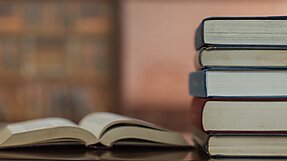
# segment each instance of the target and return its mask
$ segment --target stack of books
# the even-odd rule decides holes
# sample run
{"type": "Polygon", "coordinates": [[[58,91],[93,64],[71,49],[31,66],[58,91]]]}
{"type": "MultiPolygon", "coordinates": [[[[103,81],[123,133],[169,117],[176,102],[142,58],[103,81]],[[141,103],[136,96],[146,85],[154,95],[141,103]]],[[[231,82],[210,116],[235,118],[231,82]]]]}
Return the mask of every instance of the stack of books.
{"type": "Polygon", "coordinates": [[[271,157],[280,157],[287,156],[287,52],[287,17],[275,16],[277,17],[215,17],[204,19],[197,30],[195,40],[195,46],[198,51],[197,62],[199,71],[191,73],[189,79],[190,95],[194,97],[192,101],[192,123],[194,139],[198,145],[201,145],[208,154],[212,156],[271,157]]]}

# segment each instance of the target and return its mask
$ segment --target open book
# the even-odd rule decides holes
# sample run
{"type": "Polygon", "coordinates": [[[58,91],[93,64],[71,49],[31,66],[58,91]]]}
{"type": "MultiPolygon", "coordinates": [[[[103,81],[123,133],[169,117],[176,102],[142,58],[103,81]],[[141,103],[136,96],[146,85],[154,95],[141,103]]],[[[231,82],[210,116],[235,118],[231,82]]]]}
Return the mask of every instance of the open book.
{"type": "Polygon", "coordinates": [[[9,124],[7,126],[0,130],[0,148],[9,148],[25,146],[51,145],[58,144],[84,144],[90,147],[99,147],[97,146],[111,147],[118,144],[135,145],[140,145],[147,146],[151,145],[170,146],[189,146],[186,140],[178,133],[169,131],[150,123],[136,119],[131,118],[111,113],[102,112],[98,113],[93,113],[86,116],[82,119],[78,125],[66,119],[60,118],[46,118],[15,123],[9,124]]]}

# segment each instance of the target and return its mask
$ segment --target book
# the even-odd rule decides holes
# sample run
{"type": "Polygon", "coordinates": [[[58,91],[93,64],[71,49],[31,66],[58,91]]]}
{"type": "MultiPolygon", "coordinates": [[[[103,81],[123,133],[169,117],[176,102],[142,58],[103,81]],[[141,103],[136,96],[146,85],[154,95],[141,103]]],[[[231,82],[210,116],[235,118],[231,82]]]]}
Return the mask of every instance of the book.
{"type": "Polygon", "coordinates": [[[216,49],[207,49],[203,48],[197,53],[196,64],[198,69],[207,68],[230,68],[234,67],[238,68],[242,67],[255,68],[287,68],[287,50],[281,49],[264,49],[266,50],[252,48],[254,49],[239,48],[241,47],[235,48],[227,48],[229,49],[217,47],[216,49]]]}
{"type": "Polygon", "coordinates": [[[191,108],[191,122],[193,126],[205,132],[214,133],[218,132],[223,133],[237,132],[252,133],[257,133],[261,132],[268,133],[285,132],[286,134],[287,125],[282,122],[287,122],[287,118],[285,117],[287,114],[287,99],[221,99],[215,99],[193,98],[191,108]]]}
{"type": "Polygon", "coordinates": [[[225,68],[225,70],[219,69],[207,69],[191,73],[189,77],[189,91],[190,95],[200,97],[213,97],[248,98],[267,98],[271,97],[286,98],[287,96],[287,91],[285,90],[287,87],[287,71],[283,70],[263,70],[243,69],[225,68]]]}
{"type": "Polygon", "coordinates": [[[222,47],[230,47],[234,46],[247,47],[257,47],[268,48],[285,47],[287,44],[286,37],[287,29],[287,25],[286,16],[271,16],[267,17],[210,17],[203,20],[198,28],[196,32],[195,41],[195,46],[197,50],[203,47],[215,48],[219,46],[222,47]]]}
{"type": "Polygon", "coordinates": [[[254,134],[250,133],[205,133],[197,128],[193,128],[193,133],[192,133],[194,140],[199,148],[203,150],[211,157],[287,157],[287,137],[286,133],[273,133],[275,134],[258,133],[254,134]]]}
{"type": "Polygon", "coordinates": [[[78,125],[66,119],[60,118],[47,118],[31,120],[9,124],[0,130],[0,149],[8,148],[51,145],[82,144],[88,147],[94,147],[92,148],[103,147],[110,148],[116,145],[141,146],[178,147],[189,147],[188,143],[183,136],[176,132],[170,131],[148,122],[116,114],[104,112],[97,113],[92,113],[85,116],[78,125]]]}

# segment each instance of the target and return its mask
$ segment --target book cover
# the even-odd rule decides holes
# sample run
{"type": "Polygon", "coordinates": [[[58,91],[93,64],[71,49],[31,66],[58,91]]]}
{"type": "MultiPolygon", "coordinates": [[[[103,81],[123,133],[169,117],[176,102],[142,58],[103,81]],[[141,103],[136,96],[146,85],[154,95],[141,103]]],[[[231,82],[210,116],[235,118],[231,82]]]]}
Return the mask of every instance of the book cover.
{"type": "Polygon", "coordinates": [[[206,48],[211,48],[209,49],[220,47],[224,47],[229,48],[229,47],[256,48],[263,48],[261,49],[270,48],[286,48],[286,45],[280,44],[281,45],[259,44],[260,45],[256,44],[229,44],[211,43],[207,43],[205,39],[203,38],[205,37],[204,32],[205,23],[206,21],[215,20],[251,20],[249,21],[256,20],[268,20],[266,21],[273,20],[286,20],[287,18],[286,16],[268,16],[264,17],[209,17],[204,19],[200,24],[196,31],[195,36],[195,48],[198,50],[205,47],[206,48]]]}

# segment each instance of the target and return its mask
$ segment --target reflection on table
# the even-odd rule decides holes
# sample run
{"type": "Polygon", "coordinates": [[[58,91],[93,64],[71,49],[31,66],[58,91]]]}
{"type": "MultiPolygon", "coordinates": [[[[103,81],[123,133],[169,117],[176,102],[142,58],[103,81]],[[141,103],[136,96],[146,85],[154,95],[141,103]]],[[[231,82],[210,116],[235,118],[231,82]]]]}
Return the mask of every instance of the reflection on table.
{"type": "Polygon", "coordinates": [[[71,145],[69,146],[54,146],[38,147],[22,148],[14,149],[0,150],[0,159],[19,160],[65,160],[202,160],[201,155],[196,149],[192,148],[151,148],[145,147],[141,148],[139,147],[135,148],[131,147],[116,147],[112,149],[93,149],[78,145],[71,145]]]}

